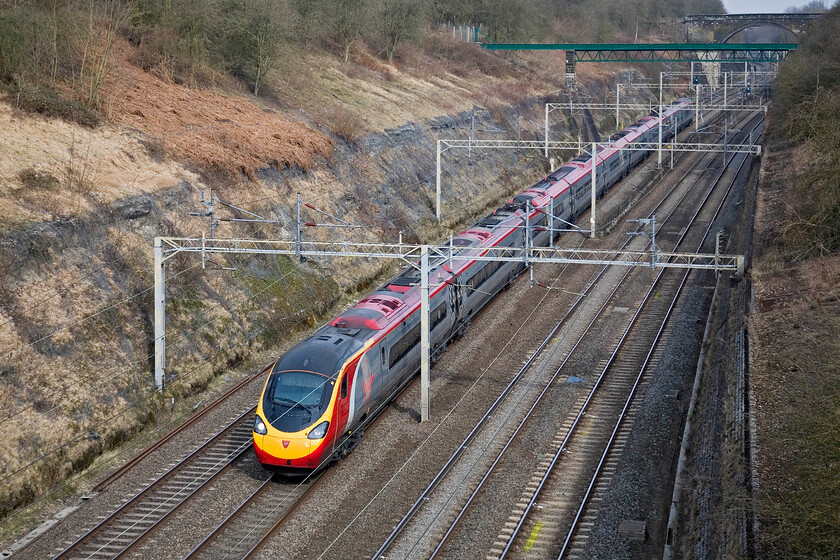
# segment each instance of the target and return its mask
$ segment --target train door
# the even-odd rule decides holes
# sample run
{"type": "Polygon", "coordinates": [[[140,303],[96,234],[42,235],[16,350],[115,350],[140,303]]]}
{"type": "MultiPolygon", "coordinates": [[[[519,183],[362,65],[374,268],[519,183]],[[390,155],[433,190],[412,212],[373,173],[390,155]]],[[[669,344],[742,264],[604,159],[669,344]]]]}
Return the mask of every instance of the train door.
{"type": "Polygon", "coordinates": [[[431,353],[430,357],[432,362],[436,362],[441,356],[447,345],[449,336],[451,333],[451,327],[453,315],[450,297],[446,292],[451,291],[447,289],[439,294],[430,301],[430,349],[431,353]]]}
{"type": "Polygon", "coordinates": [[[458,276],[453,275],[450,291],[451,304],[453,311],[453,321],[452,325],[453,331],[459,327],[460,319],[462,319],[464,314],[463,311],[464,300],[465,298],[464,287],[461,282],[462,279],[458,276]]]}
{"type": "Polygon", "coordinates": [[[351,397],[353,384],[357,368],[361,357],[358,357],[348,364],[339,382],[339,388],[336,403],[336,413],[335,418],[337,434],[343,434],[351,424],[352,419],[351,416],[353,406],[351,397]]]}
{"type": "Polygon", "coordinates": [[[380,345],[362,355],[358,363],[355,374],[349,386],[349,398],[348,429],[353,430],[360,423],[366,420],[370,410],[378,403],[378,397],[383,391],[380,369],[377,365],[380,345]]]}

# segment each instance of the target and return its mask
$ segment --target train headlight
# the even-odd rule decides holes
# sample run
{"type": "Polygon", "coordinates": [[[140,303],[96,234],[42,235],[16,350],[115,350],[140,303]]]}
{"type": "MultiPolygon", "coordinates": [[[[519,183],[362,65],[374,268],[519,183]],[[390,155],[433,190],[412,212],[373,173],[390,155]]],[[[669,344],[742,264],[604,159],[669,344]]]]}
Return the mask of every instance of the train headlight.
{"type": "Polygon", "coordinates": [[[307,437],[310,439],[315,440],[324,438],[326,434],[329,427],[329,421],[324,421],[318,425],[308,433],[307,437]]]}
{"type": "Polygon", "coordinates": [[[263,435],[267,434],[267,428],[265,422],[261,419],[259,415],[256,415],[253,431],[259,435],[263,435]]]}

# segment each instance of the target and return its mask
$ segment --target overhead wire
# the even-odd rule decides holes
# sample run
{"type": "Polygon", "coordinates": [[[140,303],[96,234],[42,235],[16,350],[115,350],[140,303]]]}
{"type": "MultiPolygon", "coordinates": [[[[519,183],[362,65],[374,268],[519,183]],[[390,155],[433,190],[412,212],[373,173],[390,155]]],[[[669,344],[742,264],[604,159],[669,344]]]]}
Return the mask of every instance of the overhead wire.
{"type": "MultiPolygon", "coordinates": [[[[337,543],[356,522],[367,509],[382,495],[385,490],[422,450],[471,393],[490,370],[491,366],[502,356],[525,325],[529,323],[533,315],[541,306],[552,290],[547,288],[543,295],[517,329],[488,365],[484,367],[482,372],[444,416],[433,430],[419,443],[411,454],[394,473],[346,525],[330,544],[324,549],[318,557],[320,560],[337,543]]],[[[569,265],[566,265],[552,283],[553,288],[569,265]]],[[[592,275],[597,277],[597,271],[592,275]]],[[[621,242],[616,239],[616,243],[621,242]]]]}
{"type": "MultiPolygon", "coordinates": [[[[425,176],[421,176],[418,180],[411,183],[404,184],[403,187],[410,188],[417,186],[427,185],[431,187],[436,176],[436,172],[425,176]]],[[[288,194],[279,194],[270,196],[242,201],[243,204],[252,204],[280,198],[287,198],[288,194]]],[[[466,160],[473,158],[470,154],[450,163],[443,164],[441,170],[444,171],[449,171],[466,160]]]]}
{"type": "MultiPolygon", "coordinates": [[[[50,338],[55,335],[96,317],[114,308],[134,300],[146,294],[154,289],[154,285],[149,287],[119,301],[108,305],[92,313],[54,330],[48,334],[31,342],[24,344],[9,352],[10,356],[28,347],[34,346],[50,338]]],[[[177,274],[176,276],[186,272],[198,266],[199,263],[177,274]]]]}
{"type": "MultiPolygon", "coordinates": [[[[0,482],[6,482],[16,475],[38,463],[47,457],[65,448],[69,445],[87,439],[93,428],[99,427],[110,420],[128,412],[136,406],[145,402],[150,396],[159,393],[151,388],[139,395],[139,401],[131,404],[115,415],[109,417],[88,427],[88,434],[77,437],[56,447],[51,449],[47,452],[42,452],[42,456],[34,460],[1,479],[0,482]]],[[[234,309],[242,307],[260,294],[268,290],[283,280],[288,276],[297,270],[301,270],[299,266],[293,264],[294,269],[287,273],[259,291],[254,293],[247,299],[234,307],[234,309]]],[[[199,362],[190,372],[195,371],[205,364],[199,362]]],[[[207,322],[204,326],[211,324],[215,319],[207,322]]],[[[223,349],[219,349],[216,354],[220,353],[223,349]]]]}
{"type": "MultiPolygon", "coordinates": [[[[154,285],[121,301],[103,308],[96,312],[75,322],[60,328],[54,331],[50,334],[32,343],[20,347],[16,350],[21,350],[26,347],[37,343],[44,340],[57,333],[79,324],[99,315],[112,308],[130,301],[145,294],[154,289],[154,285]]],[[[21,413],[35,407],[35,404],[31,404],[6,414],[8,415],[0,420],[0,426],[21,413]]],[[[171,278],[177,278],[200,265],[199,263],[175,274],[171,278]]],[[[59,387],[53,392],[43,397],[46,399],[50,399],[60,392],[66,390],[66,387],[59,387]]],[[[155,357],[153,353],[135,361],[132,365],[136,365],[155,357]]],[[[56,409],[54,407],[45,413],[56,409]]]]}
{"type": "MultiPolygon", "coordinates": [[[[0,426],[12,418],[17,416],[23,412],[32,409],[36,405],[32,404],[21,408],[9,414],[6,418],[0,419],[0,426]]],[[[179,337],[170,337],[167,341],[166,348],[170,349],[179,345],[187,338],[184,334],[179,337]]],[[[156,353],[152,352],[130,363],[129,366],[136,366],[154,358],[156,353]]],[[[253,293],[250,297],[240,304],[235,305],[232,309],[234,310],[245,305],[252,299],[274,285],[271,285],[258,292],[253,293]]],[[[118,373],[104,378],[98,375],[97,380],[104,381],[116,379],[122,375],[131,371],[129,370],[122,370],[118,373]]],[[[50,399],[57,394],[66,391],[66,387],[60,387],[43,398],[50,399]]],[[[197,267],[201,263],[198,263],[172,276],[174,278],[182,275],[197,267]]],[[[61,404],[57,404],[50,409],[39,414],[43,416],[61,407],[61,404]]],[[[218,319],[214,318],[195,328],[199,329],[207,326],[218,319]]],[[[282,281],[294,271],[294,269],[277,280],[277,282],[282,281]]]]}
{"type": "MultiPolygon", "coordinates": [[[[42,284],[59,276],[63,271],[54,268],[51,272],[39,278],[35,281],[20,288],[21,291],[25,290],[30,291],[34,288],[42,284]]],[[[49,301],[59,295],[63,295],[59,288],[64,287],[63,281],[55,290],[53,294],[22,309],[18,310],[16,305],[10,310],[10,314],[16,311],[23,312],[32,310],[49,301]]],[[[13,321],[15,317],[12,317],[0,323],[1,327],[13,321]]],[[[87,248],[87,253],[92,253],[96,246],[87,248]]],[[[81,285],[81,282],[76,282],[72,286],[81,285]]],[[[88,285],[84,284],[85,288],[88,285]]]]}

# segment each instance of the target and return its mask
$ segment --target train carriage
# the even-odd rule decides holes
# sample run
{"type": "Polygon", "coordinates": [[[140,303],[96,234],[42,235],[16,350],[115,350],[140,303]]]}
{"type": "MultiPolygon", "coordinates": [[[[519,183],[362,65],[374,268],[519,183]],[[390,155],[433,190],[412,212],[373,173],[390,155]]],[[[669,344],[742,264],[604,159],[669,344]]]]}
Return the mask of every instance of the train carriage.
{"type": "MultiPolygon", "coordinates": [[[[420,369],[420,272],[411,266],[286,353],[273,364],[259,401],[253,431],[253,443],[259,461],[268,467],[310,471],[344,455],[358,442],[365,426],[420,369]]],[[[590,206],[592,155],[581,155],[548,175],[451,240],[445,248],[452,257],[430,270],[430,339],[433,360],[437,359],[452,339],[463,333],[480,311],[524,269],[524,263],[474,260],[490,248],[523,247],[527,225],[533,245],[545,246],[551,243],[555,234],[590,206]]],[[[602,195],[645,157],[645,152],[622,149],[636,142],[656,142],[660,117],[655,113],[620,131],[596,149],[596,193],[602,195]]],[[[691,99],[683,98],[666,107],[662,113],[663,135],[686,126],[691,120],[691,99]]]]}

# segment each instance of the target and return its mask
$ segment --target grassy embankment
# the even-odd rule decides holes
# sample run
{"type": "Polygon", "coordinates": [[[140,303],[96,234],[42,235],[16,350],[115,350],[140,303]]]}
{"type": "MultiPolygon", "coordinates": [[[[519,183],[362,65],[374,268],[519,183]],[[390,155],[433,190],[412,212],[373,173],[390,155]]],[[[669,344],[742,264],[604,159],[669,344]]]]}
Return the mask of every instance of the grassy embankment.
{"type": "Polygon", "coordinates": [[[780,67],[776,81],[769,146],[757,219],[755,274],[756,308],[751,319],[753,362],[751,372],[756,408],[759,483],[757,509],[761,526],[757,542],[760,557],[771,559],[810,558],[837,558],[840,547],[840,337],[840,123],[840,35],[840,8],[834,8],[780,67]]]}

